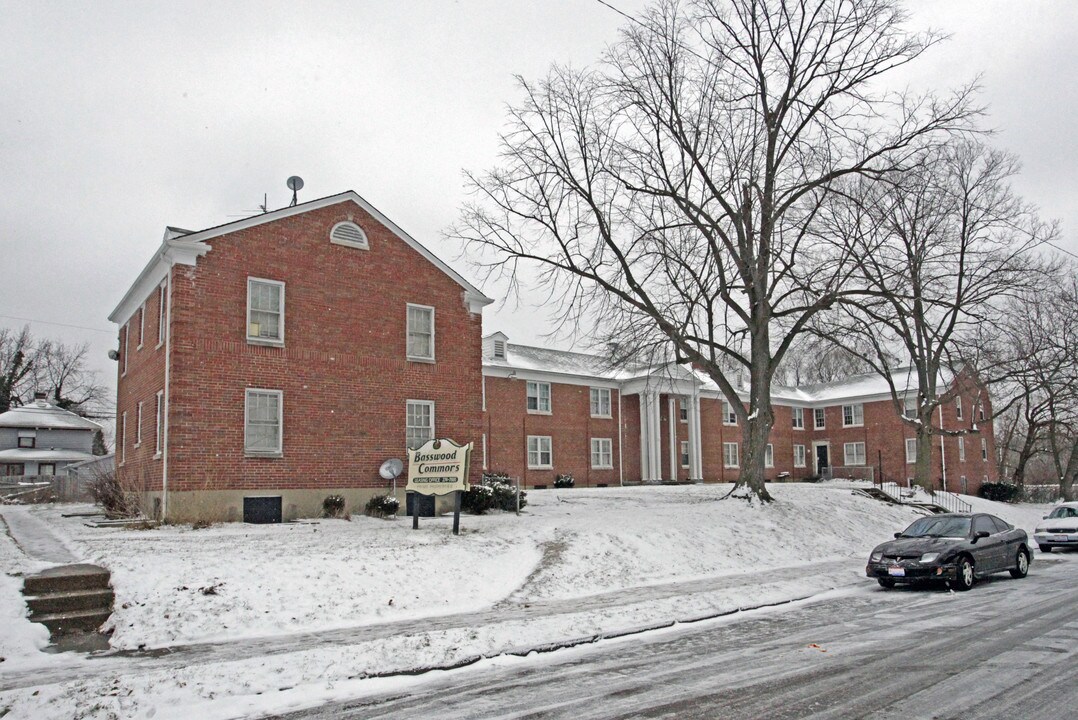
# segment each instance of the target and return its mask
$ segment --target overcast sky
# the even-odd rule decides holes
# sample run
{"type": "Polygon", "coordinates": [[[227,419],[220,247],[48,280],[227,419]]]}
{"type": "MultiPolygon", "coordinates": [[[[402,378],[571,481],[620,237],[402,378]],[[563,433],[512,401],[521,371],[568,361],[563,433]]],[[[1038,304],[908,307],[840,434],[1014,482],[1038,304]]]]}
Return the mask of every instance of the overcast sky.
{"type": "MultiPolygon", "coordinates": [[[[595,0],[509,0],[298,2],[35,2],[0,0],[0,327],[20,328],[28,318],[36,335],[92,344],[92,363],[113,386],[116,366],[104,357],[117,340],[108,316],[158,246],[166,224],[197,230],[254,213],[266,193],[271,210],[288,204],[287,176],[302,176],[301,202],[353,189],[470,279],[477,275],[458,259],[460,248],[440,239],[464,198],[461,170],[491,167],[506,104],[519,98],[512,75],[538,78],[552,62],[592,63],[626,20],[595,0]]],[[[1077,109],[1078,4],[1072,0],[912,0],[909,4],[915,28],[935,27],[953,38],[918,63],[916,80],[946,89],[981,75],[996,144],[1018,154],[1025,164],[1017,189],[1063,225],[1063,247],[1078,253],[1075,177],[1078,155],[1072,119],[1077,109]]],[[[485,332],[504,331],[514,341],[535,342],[547,321],[541,311],[493,305],[485,311],[485,332]]],[[[644,6],[643,0],[609,0],[630,15],[644,6]]]]}

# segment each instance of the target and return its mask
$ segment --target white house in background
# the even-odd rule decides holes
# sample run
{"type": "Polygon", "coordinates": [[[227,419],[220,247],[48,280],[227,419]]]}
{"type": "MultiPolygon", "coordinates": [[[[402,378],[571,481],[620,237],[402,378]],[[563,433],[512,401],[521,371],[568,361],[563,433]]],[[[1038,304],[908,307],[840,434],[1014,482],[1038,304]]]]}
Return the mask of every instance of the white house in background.
{"type": "Polygon", "coordinates": [[[43,393],[38,393],[33,403],[0,414],[0,476],[27,476],[56,475],[70,464],[94,459],[92,448],[94,432],[102,428],[99,424],[46,402],[43,393]]]}

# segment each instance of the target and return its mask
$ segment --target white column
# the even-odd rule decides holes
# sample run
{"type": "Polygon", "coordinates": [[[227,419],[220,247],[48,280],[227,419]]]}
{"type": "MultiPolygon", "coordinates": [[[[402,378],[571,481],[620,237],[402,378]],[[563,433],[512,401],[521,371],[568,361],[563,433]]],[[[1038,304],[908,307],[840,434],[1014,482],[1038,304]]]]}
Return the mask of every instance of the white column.
{"type": "Polygon", "coordinates": [[[677,429],[679,421],[676,404],[678,400],[672,395],[668,397],[668,415],[670,455],[670,480],[676,481],[678,476],[680,448],[677,439],[677,429]]]}
{"type": "Polygon", "coordinates": [[[689,399],[688,415],[689,427],[689,461],[690,465],[689,474],[691,480],[703,480],[702,455],[702,439],[700,409],[700,398],[695,392],[689,399]]]}
{"type": "Polygon", "coordinates": [[[653,391],[650,407],[652,433],[651,438],[652,442],[651,447],[651,458],[652,462],[651,477],[653,481],[658,482],[662,480],[661,433],[661,409],[660,396],[658,391],[653,391]]]}
{"type": "Polygon", "coordinates": [[[640,465],[641,479],[644,483],[651,479],[650,450],[651,445],[649,428],[650,416],[648,405],[650,401],[650,395],[646,392],[639,393],[640,421],[640,443],[641,461],[640,465]]]}

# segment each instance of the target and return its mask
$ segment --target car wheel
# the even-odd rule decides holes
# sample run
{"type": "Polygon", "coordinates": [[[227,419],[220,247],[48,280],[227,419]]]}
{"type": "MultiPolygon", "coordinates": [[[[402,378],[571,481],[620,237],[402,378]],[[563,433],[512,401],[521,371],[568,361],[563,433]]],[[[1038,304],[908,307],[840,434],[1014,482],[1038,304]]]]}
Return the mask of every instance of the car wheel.
{"type": "Polygon", "coordinates": [[[1024,548],[1020,548],[1017,554],[1015,563],[1015,567],[1010,570],[1010,575],[1016,579],[1025,577],[1027,575],[1029,566],[1029,558],[1028,551],[1024,548]]]}
{"type": "Polygon", "coordinates": [[[895,580],[888,578],[878,578],[878,582],[881,587],[888,589],[893,589],[896,584],[895,580]]]}
{"type": "Polygon", "coordinates": [[[955,585],[955,589],[959,591],[966,591],[972,588],[974,581],[974,567],[969,557],[963,557],[957,562],[955,585]]]}
{"type": "Polygon", "coordinates": [[[1047,554],[1052,552],[1053,548],[1053,546],[1049,545],[1039,545],[1039,548],[1042,553],[1046,553],[1047,554]]]}

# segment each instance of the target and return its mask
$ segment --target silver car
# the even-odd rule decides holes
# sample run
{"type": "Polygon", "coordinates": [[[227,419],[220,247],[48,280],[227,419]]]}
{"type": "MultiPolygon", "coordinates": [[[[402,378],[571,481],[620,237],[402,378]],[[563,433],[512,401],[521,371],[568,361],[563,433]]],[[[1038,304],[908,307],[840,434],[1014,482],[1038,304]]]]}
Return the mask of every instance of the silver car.
{"type": "Polygon", "coordinates": [[[1068,502],[1056,506],[1038,525],[1034,534],[1034,538],[1042,552],[1048,553],[1057,547],[1078,547],[1078,502],[1068,502]]]}

